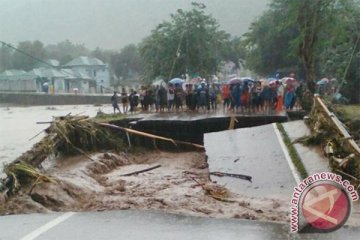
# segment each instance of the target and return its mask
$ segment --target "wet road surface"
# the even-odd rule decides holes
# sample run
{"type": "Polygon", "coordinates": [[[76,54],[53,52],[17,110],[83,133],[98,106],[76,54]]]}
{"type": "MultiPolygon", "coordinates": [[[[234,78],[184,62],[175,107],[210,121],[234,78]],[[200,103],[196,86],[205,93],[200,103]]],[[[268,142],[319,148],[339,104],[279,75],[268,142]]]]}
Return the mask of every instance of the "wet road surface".
{"type": "Polygon", "coordinates": [[[297,185],[276,135],[273,124],[261,126],[249,128],[245,128],[205,134],[204,141],[210,172],[217,171],[229,173],[242,174],[248,175],[252,177],[252,182],[247,181],[231,177],[223,177],[211,176],[211,179],[222,185],[226,185],[232,192],[252,197],[261,197],[278,198],[290,200],[294,187],[297,185]]]}
{"type": "Polygon", "coordinates": [[[155,120],[180,121],[193,121],[210,118],[226,118],[231,116],[242,117],[269,117],[274,116],[287,118],[286,112],[284,111],[280,113],[275,112],[271,113],[249,113],[251,114],[243,113],[235,114],[226,112],[221,109],[215,111],[205,112],[173,112],[167,113],[169,112],[159,113],[141,113],[135,116],[141,118],[145,121],[155,120]]]}
{"type": "Polygon", "coordinates": [[[343,239],[345,235],[347,240],[360,239],[360,232],[359,228],[354,228],[344,227],[335,232],[327,234],[314,234],[302,235],[289,233],[289,228],[287,224],[268,223],[234,219],[219,219],[194,217],[171,214],[167,214],[154,211],[122,210],[122,211],[72,213],[35,214],[7,216],[0,217],[0,224],[1,228],[0,235],[1,240],[11,240],[16,239],[27,240],[31,240],[35,239],[40,240],[76,239],[81,240],[116,239],[139,240],[153,239],[155,240],[164,239],[183,240],[194,239],[201,240],[224,239],[260,239],[264,240],[269,239],[343,239]]]}

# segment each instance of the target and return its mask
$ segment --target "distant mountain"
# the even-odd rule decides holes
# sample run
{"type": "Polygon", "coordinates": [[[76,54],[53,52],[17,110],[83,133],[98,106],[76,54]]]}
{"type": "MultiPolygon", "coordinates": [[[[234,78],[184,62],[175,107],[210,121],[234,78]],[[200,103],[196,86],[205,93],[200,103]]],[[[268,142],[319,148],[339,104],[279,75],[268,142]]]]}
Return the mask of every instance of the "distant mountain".
{"type": "MultiPolygon", "coordinates": [[[[58,1],[30,0],[0,0],[0,40],[16,44],[20,41],[29,40],[39,40],[46,44],[59,42],[66,39],[76,43],[83,43],[90,48],[100,47],[107,49],[118,49],[129,43],[138,43],[146,36],[150,34],[151,29],[164,20],[169,19],[170,14],[180,8],[189,9],[193,0],[64,0],[58,1]]],[[[219,22],[224,30],[234,35],[240,35],[246,32],[251,22],[265,10],[270,0],[199,0],[207,6],[207,12],[212,14],[219,22]]]]}

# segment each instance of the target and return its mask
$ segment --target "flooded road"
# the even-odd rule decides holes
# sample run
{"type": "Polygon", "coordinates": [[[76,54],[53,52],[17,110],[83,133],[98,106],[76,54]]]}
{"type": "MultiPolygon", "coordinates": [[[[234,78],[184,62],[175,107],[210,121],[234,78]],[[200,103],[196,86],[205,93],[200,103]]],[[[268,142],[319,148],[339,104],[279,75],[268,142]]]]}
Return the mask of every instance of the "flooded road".
{"type": "Polygon", "coordinates": [[[99,109],[106,113],[112,113],[112,109],[111,105],[93,106],[95,105],[67,105],[50,107],[46,106],[19,107],[15,106],[8,107],[0,104],[0,168],[2,168],[3,164],[13,161],[24,152],[30,149],[34,143],[40,140],[43,135],[43,133],[33,139],[34,136],[49,126],[49,124],[36,124],[36,122],[42,122],[51,121],[53,116],[62,116],[71,113],[72,115],[79,114],[91,116],[95,116],[99,109]]]}

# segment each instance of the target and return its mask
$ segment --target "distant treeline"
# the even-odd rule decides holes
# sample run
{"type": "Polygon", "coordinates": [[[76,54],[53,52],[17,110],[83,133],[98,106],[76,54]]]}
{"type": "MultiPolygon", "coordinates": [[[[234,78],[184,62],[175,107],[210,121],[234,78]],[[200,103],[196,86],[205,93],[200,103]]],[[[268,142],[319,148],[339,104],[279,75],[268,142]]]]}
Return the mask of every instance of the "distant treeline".
{"type": "Polygon", "coordinates": [[[126,46],[119,51],[111,50],[105,50],[98,48],[94,50],[90,50],[82,44],[75,44],[68,40],[63,41],[56,44],[44,45],[41,41],[35,40],[37,41],[26,41],[20,42],[14,47],[21,50],[17,51],[5,45],[0,46],[0,72],[9,69],[16,69],[28,71],[43,64],[36,59],[46,60],[49,59],[55,59],[59,61],[61,65],[65,64],[75,58],[81,56],[90,56],[95,57],[109,64],[113,74],[115,74],[118,78],[125,79],[131,78],[139,75],[142,71],[142,65],[143,67],[142,59],[138,52],[137,46],[131,45],[126,46]],[[21,51],[25,52],[34,57],[34,58],[29,57],[19,52],[21,51]]]}

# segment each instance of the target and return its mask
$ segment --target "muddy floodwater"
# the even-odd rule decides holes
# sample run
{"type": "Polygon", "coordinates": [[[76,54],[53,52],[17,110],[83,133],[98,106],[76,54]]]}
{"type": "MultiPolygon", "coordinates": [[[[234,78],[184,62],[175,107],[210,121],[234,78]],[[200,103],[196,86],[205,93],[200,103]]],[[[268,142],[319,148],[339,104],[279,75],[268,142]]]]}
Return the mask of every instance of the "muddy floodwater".
{"type": "Polygon", "coordinates": [[[33,138],[37,134],[49,126],[49,124],[38,124],[35,122],[42,122],[51,121],[53,116],[62,116],[70,113],[73,115],[78,114],[91,116],[95,116],[99,109],[106,113],[111,113],[112,109],[111,105],[93,106],[95,105],[75,105],[45,106],[36,106],[28,107],[10,106],[0,105],[0,169],[2,169],[3,164],[13,161],[24,152],[30,149],[34,143],[40,140],[43,134],[33,138]]]}

